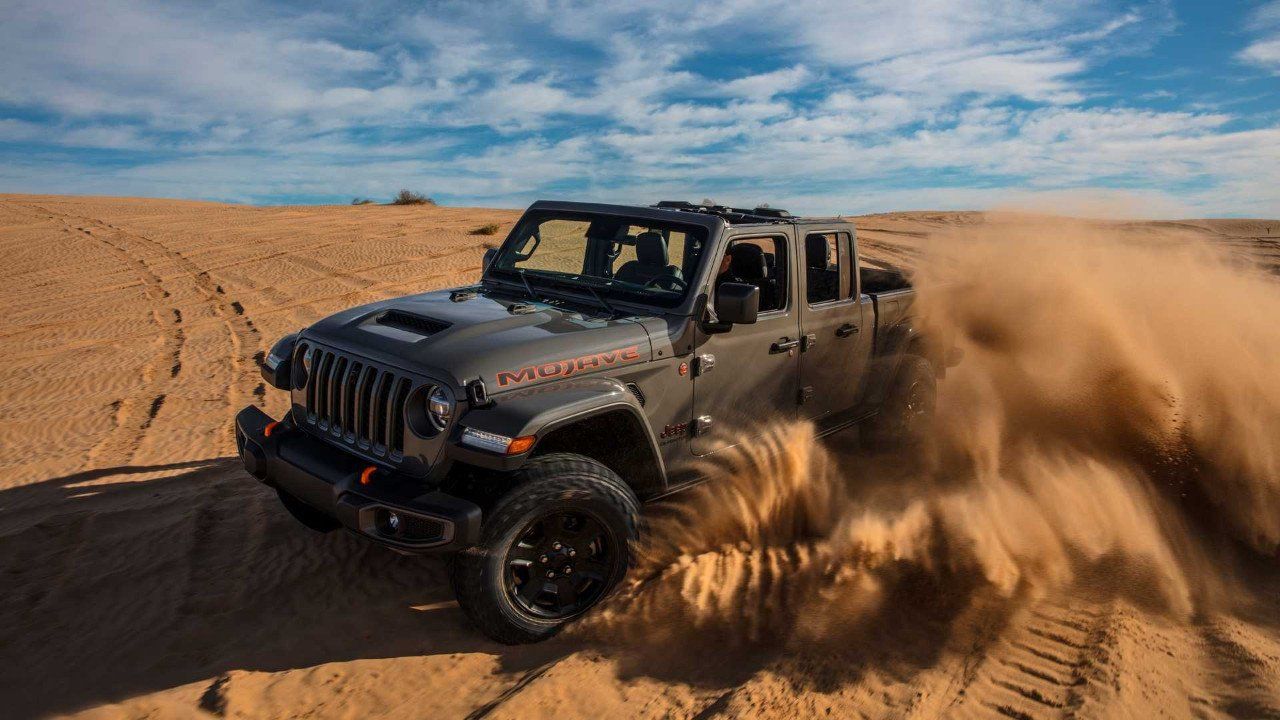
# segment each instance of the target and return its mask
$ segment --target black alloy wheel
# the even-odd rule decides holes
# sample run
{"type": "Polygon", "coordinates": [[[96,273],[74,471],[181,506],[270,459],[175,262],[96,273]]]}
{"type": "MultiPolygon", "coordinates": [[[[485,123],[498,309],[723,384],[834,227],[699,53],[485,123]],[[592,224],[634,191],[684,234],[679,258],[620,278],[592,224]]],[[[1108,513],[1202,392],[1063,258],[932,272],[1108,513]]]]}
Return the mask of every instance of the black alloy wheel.
{"type": "Polygon", "coordinates": [[[630,544],[638,538],[640,508],[635,493],[613,470],[592,458],[572,453],[554,453],[531,458],[509,478],[512,487],[485,512],[479,543],[456,554],[450,577],[460,605],[471,621],[490,638],[508,644],[535,642],[553,636],[563,625],[583,615],[600,602],[624,577],[630,562],[630,544]]]}
{"type": "Polygon", "coordinates": [[[565,619],[579,615],[602,597],[623,559],[601,521],[587,512],[552,512],[530,523],[506,555],[506,588],[516,605],[525,612],[538,618],[565,619]]]}

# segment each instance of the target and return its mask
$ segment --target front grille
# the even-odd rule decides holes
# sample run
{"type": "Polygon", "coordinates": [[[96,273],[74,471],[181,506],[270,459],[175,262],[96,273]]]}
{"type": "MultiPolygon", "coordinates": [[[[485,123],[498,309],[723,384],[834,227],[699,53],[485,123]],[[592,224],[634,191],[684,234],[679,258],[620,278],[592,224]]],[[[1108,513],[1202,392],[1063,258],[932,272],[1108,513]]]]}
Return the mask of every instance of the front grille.
{"type": "Polygon", "coordinates": [[[320,433],[378,456],[397,460],[402,457],[404,449],[404,407],[413,385],[412,378],[372,364],[365,360],[318,347],[302,349],[312,354],[311,367],[305,389],[306,422],[320,433]]]}

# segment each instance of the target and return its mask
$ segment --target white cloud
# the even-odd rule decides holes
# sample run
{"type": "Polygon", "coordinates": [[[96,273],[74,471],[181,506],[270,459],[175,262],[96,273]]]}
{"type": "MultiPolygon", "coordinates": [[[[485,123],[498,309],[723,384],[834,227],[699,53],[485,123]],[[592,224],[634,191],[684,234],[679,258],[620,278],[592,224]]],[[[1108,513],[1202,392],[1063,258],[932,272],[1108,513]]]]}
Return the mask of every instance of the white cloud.
{"type": "Polygon", "coordinates": [[[1280,75],[1280,0],[1273,0],[1259,6],[1251,13],[1247,24],[1247,28],[1262,36],[1245,47],[1238,55],[1239,59],[1280,75]]]}
{"type": "MultiPolygon", "coordinates": [[[[867,202],[903,202],[919,188],[922,198],[990,203],[1002,193],[1035,195],[1107,184],[1219,204],[1219,212],[1280,206],[1280,143],[1274,123],[1250,122],[1219,112],[1137,110],[1099,92],[1098,64],[1164,32],[1150,7],[1020,0],[869,0],[728,0],[718,3],[551,0],[505,6],[450,2],[406,9],[377,4],[347,15],[272,7],[181,5],[141,0],[22,4],[0,26],[0,143],[56,149],[59,159],[86,147],[121,153],[126,166],[23,158],[0,174],[5,189],[77,190],[242,199],[385,194],[405,184],[475,202],[519,203],[546,192],[622,200],[670,194],[741,196],[749,202],[783,198],[817,210],[872,209],[867,202]],[[981,188],[972,192],[938,182],[943,176],[981,188]]],[[[1239,57],[1263,66],[1270,62],[1280,0],[1255,10],[1248,28],[1257,38],[1239,57]]]]}
{"type": "Polygon", "coordinates": [[[778,94],[794,91],[803,87],[812,78],[812,74],[803,64],[792,67],[738,78],[722,83],[715,89],[717,93],[734,97],[762,100],[767,100],[778,94]]]}
{"type": "Polygon", "coordinates": [[[1280,74],[1280,34],[1273,38],[1256,41],[1245,48],[1241,53],[1242,59],[1271,70],[1280,74]]]}

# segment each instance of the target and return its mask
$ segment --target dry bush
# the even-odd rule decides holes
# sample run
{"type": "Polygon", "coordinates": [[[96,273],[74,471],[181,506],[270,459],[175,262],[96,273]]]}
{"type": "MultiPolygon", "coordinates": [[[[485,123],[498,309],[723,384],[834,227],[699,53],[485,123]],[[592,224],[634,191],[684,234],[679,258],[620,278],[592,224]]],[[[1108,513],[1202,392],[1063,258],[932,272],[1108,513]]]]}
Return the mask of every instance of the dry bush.
{"type": "Polygon", "coordinates": [[[350,202],[353,206],[374,204],[376,202],[370,198],[356,197],[350,202]]]}
{"type": "Polygon", "coordinates": [[[437,203],[431,198],[423,194],[411,191],[407,189],[401,189],[391,202],[392,205],[436,205],[437,203]]]}
{"type": "Polygon", "coordinates": [[[490,223],[474,229],[469,232],[470,235],[485,236],[491,236],[497,234],[501,226],[497,223],[490,223]]]}

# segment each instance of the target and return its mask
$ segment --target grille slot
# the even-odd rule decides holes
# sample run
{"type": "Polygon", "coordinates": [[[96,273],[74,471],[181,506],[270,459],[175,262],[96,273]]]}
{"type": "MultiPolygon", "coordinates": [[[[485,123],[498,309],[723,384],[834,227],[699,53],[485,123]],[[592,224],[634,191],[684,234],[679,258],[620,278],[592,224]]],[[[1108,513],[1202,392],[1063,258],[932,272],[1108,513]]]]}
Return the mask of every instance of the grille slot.
{"type": "Polygon", "coordinates": [[[405,427],[404,416],[406,402],[414,387],[412,378],[371,364],[364,360],[317,347],[312,347],[312,371],[308,376],[304,394],[306,405],[306,421],[325,436],[359,448],[375,456],[398,460],[403,456],[405,427]]]}
{"type": "Polygon", "coordinates": [[[409,313],[399,310],[389,310],[379,315],[377,323],[427,336],[441,332],[450,327],[450,323],[409,313]]]}

